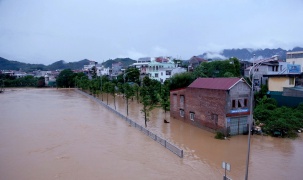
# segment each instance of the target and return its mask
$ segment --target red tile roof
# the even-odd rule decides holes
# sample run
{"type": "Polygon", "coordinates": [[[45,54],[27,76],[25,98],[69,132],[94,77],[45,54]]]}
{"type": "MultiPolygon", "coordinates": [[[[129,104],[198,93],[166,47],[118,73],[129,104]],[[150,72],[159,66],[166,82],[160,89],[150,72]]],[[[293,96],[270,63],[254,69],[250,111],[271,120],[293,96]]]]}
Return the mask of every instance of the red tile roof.
{"type": "Polygon", "coordinates": [[[209,89],[224,90],[228,90],[232,88],[232,87],[240,81],[242,81],[242,79],[240,78],[198,78],[192,83],[187,87],[192,88],[196,88],[209,89]]]}

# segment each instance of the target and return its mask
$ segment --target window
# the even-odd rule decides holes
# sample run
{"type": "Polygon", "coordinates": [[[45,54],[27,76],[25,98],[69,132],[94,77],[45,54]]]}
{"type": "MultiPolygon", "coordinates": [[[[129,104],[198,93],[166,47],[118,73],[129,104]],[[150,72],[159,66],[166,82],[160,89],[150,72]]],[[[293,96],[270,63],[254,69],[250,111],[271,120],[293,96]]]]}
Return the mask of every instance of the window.
{"type": "Polygon", "coordinates": [[[155,77],[158,77],[158,73],[155,73],[155,77]]]}
{"type": "Polygon", "coordinates": [[[195,113],[194,112],[190,112],[190,120],[194,121],[195,113]]]}
{"type": "Polygon", "coordinates": [[[184,95],[180,95],[180,102],[183,103],[184,103],[184,95]]]}
{"type": "Polygon", "coordinates": [[[238,99],[238,108],[244,107],[244,100],[242,99],[238,99]]]}
{"type": "Polygon", "coordinates": [[[245,99],[243,98],[239,99],[233,99],[232,102],[232,109],[239,108],[244,108],[248,106],[248,100],[246,97],[245,99]]]}
{"type": "Polygon", "coordinates": [[[177,94],[173,94],[173,105],[177,105],[177,94]]]}
{"type": "Polygon", "coordinates": [[[218,114],[211,114],[211,118],[214,122],[217,126],[218,124],[218,114]]]}
{"type": "Polygon", "coordinates": [[[171,71],[166,71],[166,75],[171,75],[171,71]]]}
{"type": "Polygon", "coordinates": [[[163,76],[163,72],[161,72],[161,76],[163,76]]]}
{"type": "Polygon", "coordinates": [[[182,109],[180,109],[180,116],[183,117],[184,117],[184,110],[182,109]]]}
{"type": "Polygon", "coordinates": [[[236,108],[236,100],[232,100],[232,108],[236,108]]]}

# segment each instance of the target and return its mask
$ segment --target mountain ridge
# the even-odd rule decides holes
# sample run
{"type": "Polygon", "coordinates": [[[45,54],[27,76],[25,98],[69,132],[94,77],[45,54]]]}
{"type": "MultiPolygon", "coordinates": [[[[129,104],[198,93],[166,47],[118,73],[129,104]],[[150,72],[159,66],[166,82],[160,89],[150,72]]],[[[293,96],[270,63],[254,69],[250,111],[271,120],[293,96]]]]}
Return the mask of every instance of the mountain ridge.
{"type": "Polygon", "coordinates": [[[203,54],[199,55],[198,56],[205,59],[215,59],[213,60],[220,59],[227,59],[233,57],[235,57],[241,60],[251,60],[254,58],[260,59],[265,58],[269,58],[275,55],[279,55],[279,59],[285,60],[286,58],[286,54],[287,52],[296,51],[303,51],[303,47],[296,47],[290,50],[285,50],[281,48],[271,49],[267,48],[263,49],[241,48],[225,49],[220,52],[204,52],[203,54]]]}
{"type": "MultiPolygon", "coordinates": [[[[29,72],[37,70],[49,71],[61,69],[71,69],[73,70],[82,69],[84,66],[89,64],[90,60],[86,59],[81,60],[74,62],[65,62],[64,60],[60,60],[53,63],[49,65],[39,64],[35,64],[25,63],[13,60],[8,60],[2,57],[0,57],[0,70],[21,70],[27,72],[29,72]]],[[[111,60],[111,59],[103,63],[105,67],[111,67],[112,64],[115,63],[121,62],[123,67],[125,67],[137,61],[128,58],[118,58],[111,60]]]]}

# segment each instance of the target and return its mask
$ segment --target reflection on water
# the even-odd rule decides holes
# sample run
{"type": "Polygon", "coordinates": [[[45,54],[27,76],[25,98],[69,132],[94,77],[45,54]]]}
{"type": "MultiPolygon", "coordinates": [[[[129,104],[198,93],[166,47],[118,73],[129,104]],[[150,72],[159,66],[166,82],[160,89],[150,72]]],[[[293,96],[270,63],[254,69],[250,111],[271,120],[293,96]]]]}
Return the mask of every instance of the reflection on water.
{"type": "MultiPolygon", "coordinates": [[[[222,160],[231,164],[231,171],[227,175],[233,179],[244,179],[247,147],[247,136],[236,136],[226,140],[215,140],[213,134],[180,121],[169,117],[169,113],[165,116],[161,109],[153,109],[147,128],[172,142],[184,150],[184,159],[180,158],[169,151],[120,119],[98,104],[82,95],[70,90],[42,89],[18,89],[14,91],[7,91],[0,95],[1,106],[0,111],[0,179],[221,179],[224,172],[221,166],[222,160]],[[162,122],[164,118],[171,122],[167,124],[162,122]]],[[[274,138],[254,135],[252,139],[249,172],[250,179],[302,179],[303,175],[302,169],[303,141],[301,137],[295,140],[274,138]]],[[[140,112],[141,106],[135,101],[129,101],[129,117],[143,125],[144,123],[143,116],[140,112]]],[[[116,100],[117,110],[126,114],[125,100],[118,96],[116,100]]],[[[109,95],[109,104],[113,107],[113,100],[109,95]]],[[[106,95],[104,99],[106,103],[106,95]]]]}

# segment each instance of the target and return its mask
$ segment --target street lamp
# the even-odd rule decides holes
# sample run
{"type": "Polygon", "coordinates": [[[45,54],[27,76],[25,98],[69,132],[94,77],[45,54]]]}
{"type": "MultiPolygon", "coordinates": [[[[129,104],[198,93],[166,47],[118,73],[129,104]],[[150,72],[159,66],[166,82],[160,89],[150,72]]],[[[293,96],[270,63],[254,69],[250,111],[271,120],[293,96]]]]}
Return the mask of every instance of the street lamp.
{"type": "Polygon", "coordinates": [[[100,86],[101,94],[101,99],[103,102],[103,93],[102,80],[102,73],[100,74],[101,80],[101,88],[100,86]]]}
{"type": "Polygon", "coordinates": [[[250,116],[249,121],[248,138],[248,147],[246,163],[246,167],[245,180],[249,179],[248,178],[248,174],[249,160],[250,153],[251,135],[251,127],[253,120],[253,109],[254,91],[254,72],[251,71],[254,71],[255,67],[259,67],[262,63],[271,61],[274,59],[270,58],[261,60],[256,63],[255,62],[255,54],[254,56],[253,65],[249,72],[249,76],[252,86],[251,84],[251,89],[250,106],[250,116]],[[252,72],[252,76],[251,74],[252,72]]]}
{"type": "Polygon", "coordinates": [[[124,95],[126,107],[126,112],[128,117],[128,108],[127,99],[125,93],[126,88],[125,87],[125,79],[126,75],[130,72],[126,72],[126,74],[125,72],[123,76],[124,82],[124,95]]]}

